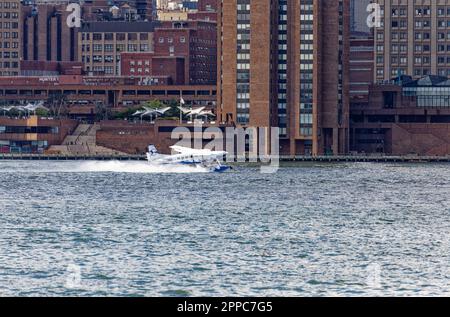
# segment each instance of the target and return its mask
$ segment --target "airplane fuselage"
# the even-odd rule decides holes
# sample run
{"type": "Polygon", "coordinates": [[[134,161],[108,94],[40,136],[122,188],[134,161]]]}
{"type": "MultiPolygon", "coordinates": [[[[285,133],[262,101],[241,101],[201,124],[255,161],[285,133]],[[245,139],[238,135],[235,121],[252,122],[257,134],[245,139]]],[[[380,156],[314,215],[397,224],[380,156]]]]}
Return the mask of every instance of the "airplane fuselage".
{"type": "Polygon", "coordinates": [[[221,164],[220,161],[228,153],[224,151],[196,150],[182,147],[174,146],[170,148],[180,153],[173,155],[163,155],[159,154],[154,146],[150,146],[147,154],[147,158],[150,163],[166,165],[177,165],[175,164],[191,165],[208,168],[212,171],[217,172],[223,172],[229,169],[230,167],[221,164]]]}

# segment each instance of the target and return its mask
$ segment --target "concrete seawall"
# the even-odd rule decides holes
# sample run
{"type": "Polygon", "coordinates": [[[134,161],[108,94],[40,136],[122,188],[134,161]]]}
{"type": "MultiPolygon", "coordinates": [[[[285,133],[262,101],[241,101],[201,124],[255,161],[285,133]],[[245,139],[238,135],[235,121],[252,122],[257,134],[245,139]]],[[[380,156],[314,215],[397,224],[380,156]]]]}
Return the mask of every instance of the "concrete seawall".
{"type": "MultiPolygon", "coordinates": [[[[283,162],[322,162],[326,163],[339,162],[359,162],[402,163],[450,163],[450,156],[441,157],[441,156],[314,156],[282,156],[278,159],[283,162]]],[[[47,160],[62,161],[66,160],[70,161],[87,160],[91,160],[106,161],[110,160],[129,161],[146,161],[146,155],[80,155],[36,154],[0,154],[0,160],[47,160]]]]}

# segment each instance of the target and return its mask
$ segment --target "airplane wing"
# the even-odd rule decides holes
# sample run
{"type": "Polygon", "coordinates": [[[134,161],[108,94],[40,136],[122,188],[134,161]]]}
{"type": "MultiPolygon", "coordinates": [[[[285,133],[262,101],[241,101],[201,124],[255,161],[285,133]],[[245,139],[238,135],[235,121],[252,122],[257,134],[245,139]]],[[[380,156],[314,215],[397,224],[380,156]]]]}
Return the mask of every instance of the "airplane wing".
{"type": "Polygon", "coordinates": [[[181,154],[190,155],[209,155],[213,152],[211,150],[205,149],[196,149],[188,148],[180,146],[171,146],[170,148],[176,152],[181,154]]]}

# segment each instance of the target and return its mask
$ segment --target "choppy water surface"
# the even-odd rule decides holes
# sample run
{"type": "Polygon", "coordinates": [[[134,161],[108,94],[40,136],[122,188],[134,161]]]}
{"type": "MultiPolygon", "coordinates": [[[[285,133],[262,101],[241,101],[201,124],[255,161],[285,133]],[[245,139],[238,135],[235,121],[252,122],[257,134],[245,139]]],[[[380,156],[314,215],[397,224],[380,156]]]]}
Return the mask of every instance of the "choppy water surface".
{"type": "Polygon", "coordinates": [[[258,168],[239,167],[233,172],[225,174],[208,174],[198,170],[165,170],[148,167],[145,163],[101,162],[5,162],[0,162],[0,295],[126,296],[271,295],[318,296],[399,295],[450,295],[450,165],[341,164],[327,165],[303,165],[284,167],[276,174],[260,174],[258,168]]]}

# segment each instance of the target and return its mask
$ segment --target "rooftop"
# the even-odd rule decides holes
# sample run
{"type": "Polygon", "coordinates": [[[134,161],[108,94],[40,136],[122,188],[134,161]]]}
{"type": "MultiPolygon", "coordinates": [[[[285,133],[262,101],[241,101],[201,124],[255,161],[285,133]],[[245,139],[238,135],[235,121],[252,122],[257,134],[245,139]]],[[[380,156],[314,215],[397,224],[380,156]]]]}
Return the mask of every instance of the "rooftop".
{"type": "Polygon", "coordinates": [[[101,33],[106,32],[154,32],[155,28],[159,26],[159,22],[135,21],[131,22],[121,21],[107,21],[103,22],[87,22],[83,24],[81,28],[81,32],[85,32],[89,33],[93,32],[97,32],[101,33]]]}

